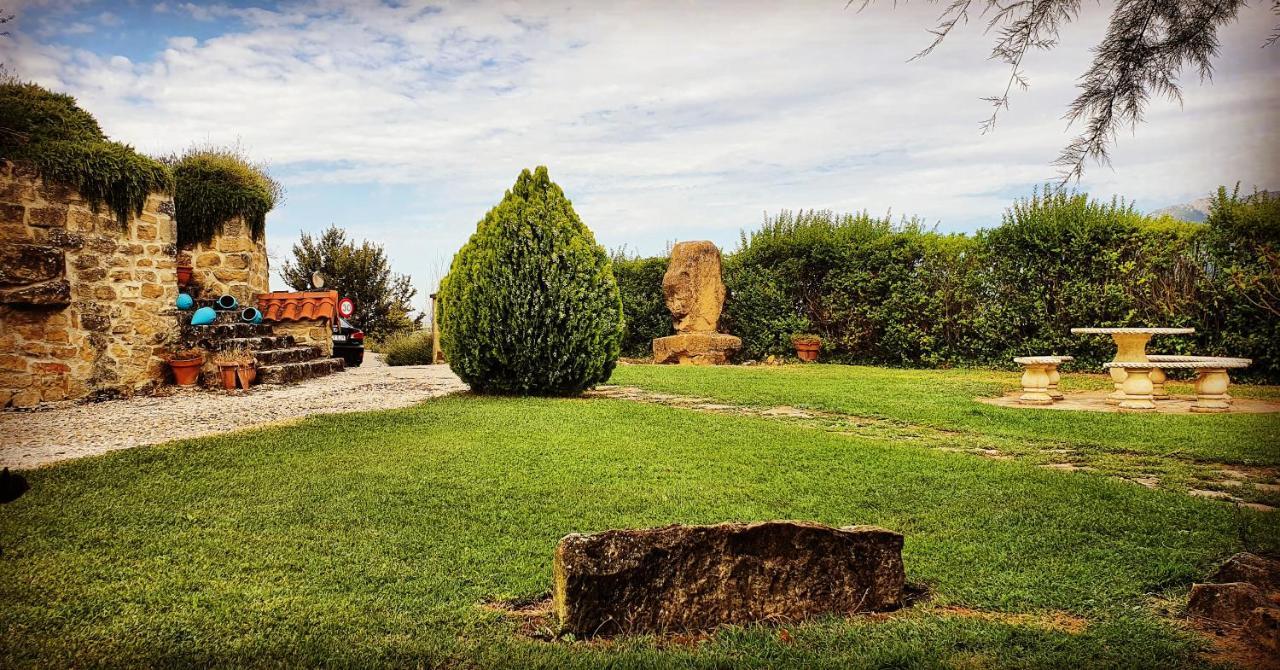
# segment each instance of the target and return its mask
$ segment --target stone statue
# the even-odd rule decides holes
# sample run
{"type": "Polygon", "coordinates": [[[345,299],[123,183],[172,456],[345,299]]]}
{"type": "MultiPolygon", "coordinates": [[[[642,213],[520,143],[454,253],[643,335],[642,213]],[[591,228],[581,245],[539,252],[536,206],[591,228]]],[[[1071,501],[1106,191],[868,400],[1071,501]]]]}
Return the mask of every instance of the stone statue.
{"type": "Polygon", "coordinates": [[[653,344],[655,362],[712,365],[726,363],[731,355],[742,347],[740,338],[716,332],[725,296],[725,288],[721,278],[721,255],[716,246],[708,241],[680,242],[673,247],[668,269],[663,279],[663,289],[666,305],[672,314],[676,335],[654,339],[653,344]]]}

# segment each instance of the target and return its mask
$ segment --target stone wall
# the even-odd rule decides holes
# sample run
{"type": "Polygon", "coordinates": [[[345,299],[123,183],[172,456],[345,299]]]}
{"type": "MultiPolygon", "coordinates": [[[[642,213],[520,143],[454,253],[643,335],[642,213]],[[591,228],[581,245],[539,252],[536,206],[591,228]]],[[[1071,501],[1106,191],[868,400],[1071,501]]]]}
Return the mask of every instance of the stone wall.
{"type": "Polygon", "coordinates": [[[297,346],[317,346],[321,348],[325,357],[332,356],[333,348],[331,322],[326,318],[283,322],[271,322],[276,335],[293,335],[297,346]]]}
{"type": "Polygon", "coordinates": [[[121,226],[105,206],[96,211],[73,189],[43,182],[30,169],[0,160],[0,406],[27,407],[41,402],[83,397],[90,394],[128,394],[156,383],[164,376],[163,344],[177,330],[173,304],[177,294],[175,232],[171,198],[156,193],[148,198],[143,213],[121,226]]]}
{"type": "Polygon", "coordinates": [[[221,233],[209,242],[198,244],[185,253],[190,253],[193,270],[193,282],[200,286],[201,297],[212,298],[227,294],[233,295],[241,305],[250,306],[254,304],[255,296],[269,291],[269,263],[265,243],[265,234],[261,240],[253,240],[248,226],[238,217],[224,224],[221,233]]]}

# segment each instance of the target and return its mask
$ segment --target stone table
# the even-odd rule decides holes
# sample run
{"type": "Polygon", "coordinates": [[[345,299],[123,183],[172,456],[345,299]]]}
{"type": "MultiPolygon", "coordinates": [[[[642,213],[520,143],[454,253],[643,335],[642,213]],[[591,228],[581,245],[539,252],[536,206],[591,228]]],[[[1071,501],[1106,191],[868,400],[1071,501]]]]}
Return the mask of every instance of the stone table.
{"type": "MultiPolygon", "coordinates": [[[[1176,327],[1082,327],[1070,329],[1072,334],[1105,334],[1111,336],[1117,347],[1117,353],[1112,362],[1118,363],[1135,362],[1149,362],[1146,352],[1146,345],[1154,335],[1186,335],[1195,333],[1194,328],[1176,327]]],[[[1114,384],[1114,390],[1108,397],[1108,403],[1119,404],[1126,397],[1122,387],[1127,374],[1123,366],[1111,366],[1109,372],[1114,384]]]]}

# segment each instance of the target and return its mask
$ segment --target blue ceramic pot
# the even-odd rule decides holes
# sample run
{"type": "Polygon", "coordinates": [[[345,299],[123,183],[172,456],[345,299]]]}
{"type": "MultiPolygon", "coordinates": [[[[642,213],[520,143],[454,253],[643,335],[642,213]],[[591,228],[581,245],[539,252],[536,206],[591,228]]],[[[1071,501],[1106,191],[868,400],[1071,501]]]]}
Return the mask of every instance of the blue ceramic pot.
{"type": "Polygon", "coordinates": [[[253,324],[259,324],[262,322],[263,316],[259,310],[253,307],[247,307],[240,312],[240,321],[253,324]]]}
{"type": "Polygon", "coordinates": [[[223,295],[218,298],[216,302],[217,308],[221,310],[235,310],[238,306],[238,302],[234,296],[228,295],[223,295]]]}
{"type": "Polygon", "coordinates": [[[214,323],[216,319],[216,311],[211,307],[202,307],[193,313],[191,321],[191,325],[195,326],[202,325],[209,325],[214,323]]]}
{"type": "Polygon", "coordinates": [[[185,293],[180,293],[176,300],[176,304],[179,309],[184,310],[191,309],[194,303],[193,298],[189,295],[185,293]]]}

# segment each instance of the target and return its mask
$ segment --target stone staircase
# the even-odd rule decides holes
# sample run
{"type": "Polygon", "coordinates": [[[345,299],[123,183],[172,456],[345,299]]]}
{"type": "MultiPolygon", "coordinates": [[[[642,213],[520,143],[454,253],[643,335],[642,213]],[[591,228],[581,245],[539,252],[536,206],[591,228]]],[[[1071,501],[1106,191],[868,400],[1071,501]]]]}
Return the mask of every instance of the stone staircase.
{"type": "MultiPolygon", "coordinates": [[[[184,346],[197,346],[212,354],[229,349],[242,348],[252,351],[256,361],[257,374],[256,383],[263,384],[292,383],[344,370],[342,358],[327,358],[319,346],[298,346],[291,335],[276,335],[270,324],[250,324],[239,321],[239,311],[218,311],[215,324],[196,326],[189,324],[195,309],[179,313],[180,332],[184,346]]],[[[204,386],[221,387],[216,370],[207,365],[200,377],[204,386]]],[[[196,308],[214,305],[212,300],[196,300],[196,308]]]]}

